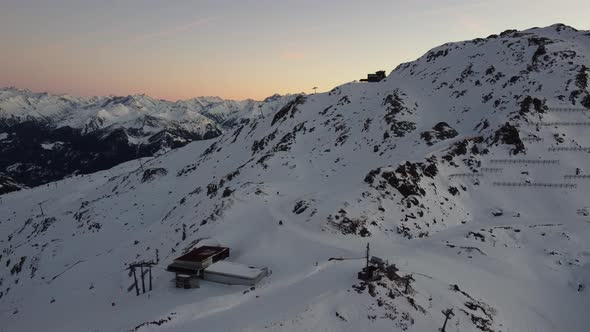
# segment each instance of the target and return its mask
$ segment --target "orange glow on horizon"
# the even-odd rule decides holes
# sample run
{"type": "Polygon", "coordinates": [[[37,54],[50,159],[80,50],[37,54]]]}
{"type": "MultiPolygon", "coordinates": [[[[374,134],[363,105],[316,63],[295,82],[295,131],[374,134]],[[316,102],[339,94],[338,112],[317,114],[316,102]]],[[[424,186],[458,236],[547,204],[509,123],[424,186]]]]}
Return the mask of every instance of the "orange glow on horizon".
{"type": "Polygon", "coordinates": [[[447,1],[423,0],[412,2],[393,0],[370,0],[362,4],[349,0],[274,2],[272,7],[264,0],[223,2],[210,0],[174,3],[153,1],[147,6],[139,0],[117,1],[116,5],[108,6],[99,2],[72,2],[67,0],[41,1],[4,0],[0,12],[0,39],[2,47],[0,66],[0,87],[14,86],[18,88],[82,96],[143,94],[172,101],[200,96],[217,96],[228,99],[263,99],[274,94],[313,93],[312,87],[318,87],[318,91],[327,91],[338,85],[362,78],[368,73],[383,69],[388,73],[400,63],[416,59],[430,49],[446,42],[483,37],[509,29],[524,29],[561,22],[582,30],[590,28],[585,13],[590,12],[590,2],[581,0],[566,0],[559,2],[548,0],[447,1]],[[576,12],[564,13],[564,7],[576,8],[576,12]],[[504,8],[510,8],[512,14],[507,16],[504,8]]]}

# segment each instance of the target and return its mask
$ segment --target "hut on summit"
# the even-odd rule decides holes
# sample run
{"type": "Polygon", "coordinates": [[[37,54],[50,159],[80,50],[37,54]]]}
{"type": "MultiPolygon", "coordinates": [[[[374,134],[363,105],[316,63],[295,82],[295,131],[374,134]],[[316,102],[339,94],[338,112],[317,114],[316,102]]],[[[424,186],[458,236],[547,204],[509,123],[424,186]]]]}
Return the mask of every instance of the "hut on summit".
{"type": "Polygon", "coordinates": [[[359,81],[364,82],[379,82],[384,79],[385,79],[386,75],[385,71],[377,71],[376,73],[372,74],[368,74],[366,79],[362,79],[359,81]]]}

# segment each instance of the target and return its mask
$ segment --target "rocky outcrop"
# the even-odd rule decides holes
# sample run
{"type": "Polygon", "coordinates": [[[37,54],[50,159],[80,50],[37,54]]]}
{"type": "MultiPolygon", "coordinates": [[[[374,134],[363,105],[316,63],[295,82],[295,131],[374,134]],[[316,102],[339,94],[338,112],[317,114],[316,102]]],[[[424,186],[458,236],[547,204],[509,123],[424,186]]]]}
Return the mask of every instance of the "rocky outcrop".
{"type": "Polygon", "coordinates": [[[440,122],[434,126],[431,131],[426,131],[421,133],[421,138],[430,146],[435,144],[436,142],[456,137],[459,133],[445,122],[440,122]]]}
{"type": "Polygon", "coordinates": [[[10,192],[17,191],[26,188],[24,185],[18,183],[13,179],[0,173],[0,195],[10,192]]]}
{"type": "Polygon", "coordinates": [[[494,133],[492,140],[492,144],[497,144],[499,143],[513,146],[510,149],[511,154],[516,155],[520,153],[525,153],[526,149],[524,144],[521,139],[519,133],[518,128],[507,122],[494,133]]]}

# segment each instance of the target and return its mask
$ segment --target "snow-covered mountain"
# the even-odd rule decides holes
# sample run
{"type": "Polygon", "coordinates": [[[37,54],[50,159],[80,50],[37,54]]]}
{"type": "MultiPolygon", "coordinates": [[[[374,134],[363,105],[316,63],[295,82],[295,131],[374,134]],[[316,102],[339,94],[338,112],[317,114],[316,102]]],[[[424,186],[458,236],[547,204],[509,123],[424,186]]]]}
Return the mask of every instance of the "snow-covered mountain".
{"type": "Polygon", "coordinates": [[[453,309],[446,331],[586,331],[590,318],[585,312],[590,304],[590,263],[589,170],[589,102],[590,32],[556,25],[439,46],[415,61],[401,65],[380,83],[349,83],[322,94],[298,96],[277,111],[241,121],[239,125],[211,141],[198,141],[141,162],[127,162],[109,170],[3,195],[0,207],[0,272],[0,318],[6,331],[44,330],[49,331],[435,331],[444,324],[443,310],[453,309]],[[203,282],[197,290],[174,289],[166,265],[184,251],[211,240],[231,247],[231,260],[271,268],[273,274],[254,289],[203,282]],[[138,297],[127,289],[132,281],[126,269],[131,262],[154,258],[157,249],[160,260],[154,271],[154,291],[138,297]],[[365,283],[357,279],[367,241],[371,243],[372,253],[396,265],[398,272],[377,282],[365,283]]]}
{"type": "Polygon", "coordinates": [[[73,174],[86,174],[110,168],[122,162],[142,157],[150,156],[183,146],[192,141],[215,138],[223,131],[233,127],[242,120],[260,116],[265,111],[271,113],[295,97],[291,96],[280,97],[266,102],[249,100],[239,101],[225,100],[215,97],[202,97],[174,102],[154,99],[144,95],[136,95],[124,97],[100,97],[84,98],[33,92],[11,88],[0,89],[0,174],[20,185],[11,189],[26,186],[31,187],[64,178],[73,174]]]}

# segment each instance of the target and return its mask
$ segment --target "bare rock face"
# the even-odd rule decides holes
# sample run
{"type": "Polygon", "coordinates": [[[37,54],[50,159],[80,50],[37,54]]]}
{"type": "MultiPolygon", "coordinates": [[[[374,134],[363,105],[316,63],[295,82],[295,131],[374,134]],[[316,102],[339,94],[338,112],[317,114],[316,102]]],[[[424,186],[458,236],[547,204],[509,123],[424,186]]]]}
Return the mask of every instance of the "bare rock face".
{"type": "Polygon", "coordinates": [[[0,173],[0,195],[4,194],[9,192],[16,191],[26,188],[22,185],[18,183],[11,178],[0,173]]]}
{"type": "Polygon", "coordinates": [[[142,179],[142,183],[153,181],[155,179],[160,176],[164,176],[168,174],[167,170],[164,168],[149,168],[151,169],[146,169],[143,173],[142,179]]]}
{"type": "MultiPolygon", "coordinates": [[[[425,190],[420,185],[421,178],[424,176],[432,178],[437,174],[436,163],[414,163],[406,162],[405,164],[399,165],[395,171],[385,171],[381,172],[382,179],[390,186],[396,189],[405,198],[412,196],[422,196],[425,194],[425,190]]],[[[385,182],[380,182],[380,186],[384,186],[385,182]]],[[[370,180],[365,177],[365,181],[370,180]]]]}
{"type": "Polygon", "coordinates": [[[495,133],[491,143],[495,144],[499,143],[513,146],[510,153],[516,155],[520,153],[525,153],[526,149],[525,146],[520,137],[518,129],[514,126],[507,122],[499,129],[495,133]]]}
{"type": "Polygon", "coordinates": [[[459,133],[445,122],[440,122],[434,126],[431,131],[426,131],[421,133],[421,138],[430,146],[435,144],[436,142],[456,137],[459,133]]]}
{"type": "Polygon", "coordinates": [[[521,101],[520,105],[520,109],[519,114],[523,116],[532,112],[540,113],[544,113],[547,109],[547,107],[545,104],[545,100],[543,100],[529,96],[527,96],[521,101]],[[531,107],[532,105],[533,109],[531,111],[531,107]]]}

